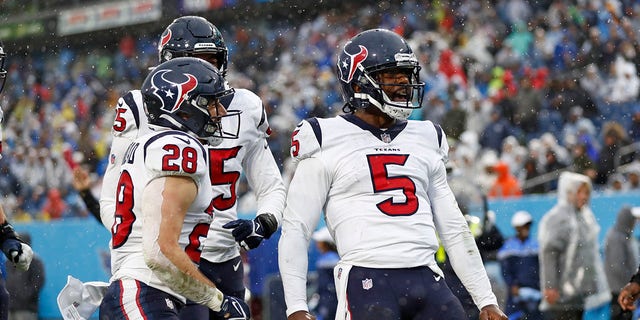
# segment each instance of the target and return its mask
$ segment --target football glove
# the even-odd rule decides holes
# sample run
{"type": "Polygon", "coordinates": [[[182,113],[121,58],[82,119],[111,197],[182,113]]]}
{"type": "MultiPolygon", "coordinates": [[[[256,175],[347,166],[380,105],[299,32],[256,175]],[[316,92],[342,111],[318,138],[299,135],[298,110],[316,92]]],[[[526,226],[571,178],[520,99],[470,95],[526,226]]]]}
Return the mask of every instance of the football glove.
{"type": "Polygon", "coordinates": [[[267,239],[277,230],[277,221],[273,214],[265,213],[257,216],[255,219],[251,220],[240,219],[229,222],[222,226],[226,229],[233,229],[232,234],[240,246],[246,250],[257,248],[265,237],[267,239]]]}
{"type": "Polygon", "coordinates": [[[33,256],[33,252],[30,246],[24,243],[18,236],[11,225],[7,221],[2,225],[0,225],[0,240],[2,244],[2,250],[9,261],[13,262],[14,266],[20,270],[25,271],[29,268],[33,256]]]}
{"type": "Polygon", "coordinates": [[[224,295],[220,311],[216,313],[223,319],[234,320],[250,320],[250,311],[249,307],[246,302],[238,298],[232,296],[224,295]]]}

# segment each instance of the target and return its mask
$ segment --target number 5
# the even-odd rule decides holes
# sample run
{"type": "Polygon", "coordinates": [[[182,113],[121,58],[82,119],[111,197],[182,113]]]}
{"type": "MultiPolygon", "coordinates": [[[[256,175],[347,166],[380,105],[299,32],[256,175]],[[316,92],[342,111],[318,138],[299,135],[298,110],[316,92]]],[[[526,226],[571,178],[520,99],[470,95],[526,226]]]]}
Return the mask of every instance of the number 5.
{"type": "Polygon", "coordinates": [[[399,155],[378,154],[374,155],[367,155],[368,163],[371,175],[374,193],[377,193],[392,190],[401,190],[407,199],[403,202],[398,203],[394,202],[392,196],[377,204],[377,208],[386,215],[395,216],[408,216],[416,213],[418,208],[418,201],[416,195],[416,187],[414,182],[407,176],[399,176],[389,177],[387,167],[389,165],[404,165],[410,155],[399,155]]]}

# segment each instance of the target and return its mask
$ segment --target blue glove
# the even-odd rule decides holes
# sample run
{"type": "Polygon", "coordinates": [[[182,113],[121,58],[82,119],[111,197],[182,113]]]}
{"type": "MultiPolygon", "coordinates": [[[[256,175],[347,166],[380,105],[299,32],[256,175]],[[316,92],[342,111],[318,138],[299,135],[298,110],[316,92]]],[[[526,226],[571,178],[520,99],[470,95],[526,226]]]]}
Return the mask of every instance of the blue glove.
{"type": "Polygon", "coordinates": [[[269,213],[265,213],[257,216],[255,219],[251,220],[240,219],[229,222],[222,226],[226,229],[233,229],[232,234],[241,247],[248,250],[258,247],[264,238],[268,238],[277,230],[277,221],[273,215],[269,213]]]}
{"type": "Polygon", "coordinates": [[[9,261],[11,261],[19,270],[26,271],[29,267],[33,256],[33,252],[30,246],[29,246],[22,241],[15,232],[12,226],[7,221],[2,225],[0,225],[0,241],[2,245],[1,249],[9,261]]]}
{"type": "Polygon", "coordinates": [[[16,263],[18,262],[18,257],[23,253],[21,244],[22,244],[19,240],[10,238],[5,240],[2,244],[2,250],[5,255],[9,261],[16,263]]]}
{"type": "Polygon", "coordinates": [[[224,295],[220,311],[219,310],[218,315],[224,319],[233,320],[250,320],[250,310],[248,305],[242,300],[238,298],[232,296],[224,295]]]}

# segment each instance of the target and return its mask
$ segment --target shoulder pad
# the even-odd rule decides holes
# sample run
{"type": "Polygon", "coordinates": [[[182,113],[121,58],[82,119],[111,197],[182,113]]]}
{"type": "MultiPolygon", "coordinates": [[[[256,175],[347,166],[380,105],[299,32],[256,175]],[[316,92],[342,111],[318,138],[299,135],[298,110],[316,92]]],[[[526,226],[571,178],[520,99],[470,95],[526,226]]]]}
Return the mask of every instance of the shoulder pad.
{"type": "Polygon", "coordinates": [[[138,132],[141,127],[146,127],[146,115],[144,112],[142,98],[139,90],[134,90],[128,92],[118,100],[117,105],[115,108],[115,115],[112,128],[112,133],[114,137],[124,137],[133,139],[138,136],[138,132]]]}
{"type": "Polygon", "coordinates": [[[320,125],[317,118],[310,118],[302,121],[298,124],[292,134],[291,141],[291,148],[290,150],[292,159],[298,161],[312,156],[321,150],[322,144],[322,134],[320,125]]]}
{"type": "Polygon", "coordinates": [[[242,120],[246,119],[251,121],[251,126],[255,127],[267,137],[272,133],[268,123],[266,114],[263,103],[260,97],[251,91],[246,89],[236,89],[232,100],[229,105],[229,110],[238,110],[242,111],[242,120]]]}
{"type": "Polygon", "coordinates": [[[177,131],[163,131],[150,138],[144,145],[144,158],[145,166],[151,175],[155,177],[175,175],[186,176],[192,176],[194,180],[199,181],[198,177],[209,173],[205,156],[205,149],[199,141],[185,133],[177,131]]]}

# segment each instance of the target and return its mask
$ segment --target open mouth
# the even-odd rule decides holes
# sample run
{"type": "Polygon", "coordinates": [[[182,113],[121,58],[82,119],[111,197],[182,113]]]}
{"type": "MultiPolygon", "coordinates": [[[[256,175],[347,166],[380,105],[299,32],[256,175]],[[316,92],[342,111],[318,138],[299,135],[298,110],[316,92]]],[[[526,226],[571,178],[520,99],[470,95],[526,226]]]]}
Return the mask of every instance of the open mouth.
{"type": "Polygon", "coordinates": [[[396,92],[390,97],[392,101],[403,102],[409,101],[410,98],[409,95],[404,92],[396,92]]]}

